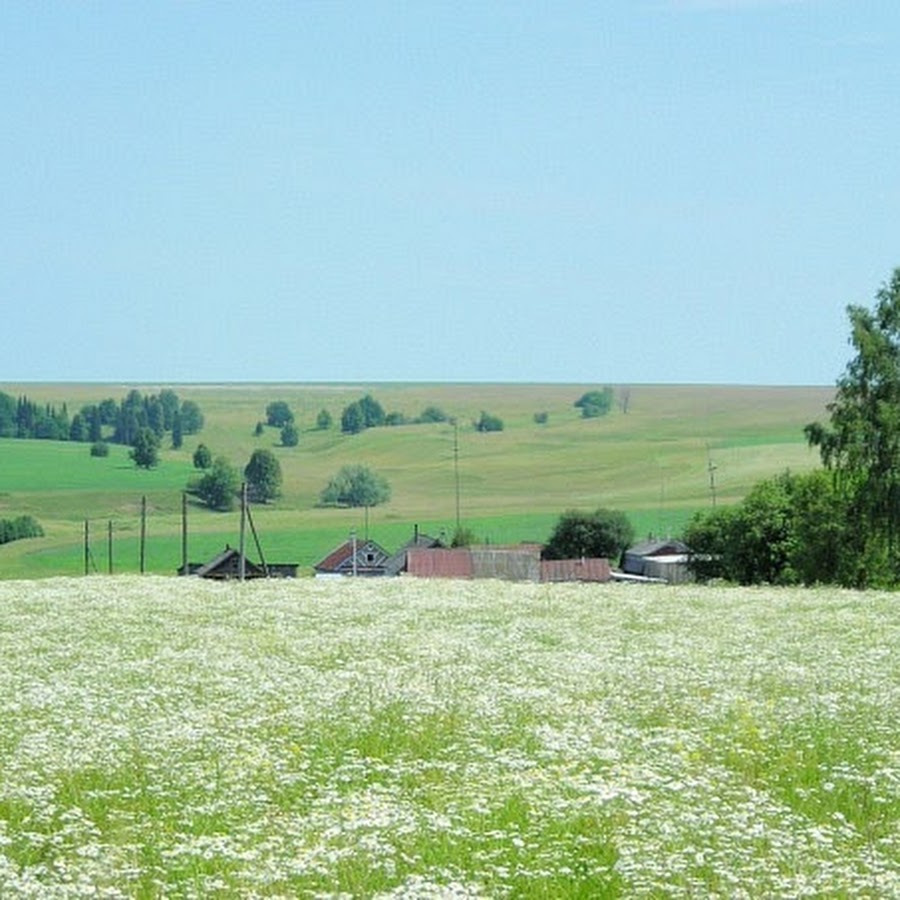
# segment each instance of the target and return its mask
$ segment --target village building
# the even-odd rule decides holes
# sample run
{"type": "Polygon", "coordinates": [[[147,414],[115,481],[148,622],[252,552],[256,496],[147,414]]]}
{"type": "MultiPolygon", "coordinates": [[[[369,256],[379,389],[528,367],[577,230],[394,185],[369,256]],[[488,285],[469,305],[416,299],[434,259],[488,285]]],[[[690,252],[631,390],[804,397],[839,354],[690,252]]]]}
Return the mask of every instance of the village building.
{"type": "Polygon", "coordinates": [[[314,567],[315,577],[360,576],[382,576],[386,574],[386,567],[391,555],[372,539],[359,540],[354,537],[346,541],[332,551],[314,567]]]}
{"type": "Polygon", "coordinates": [[[673,539],[659,540],[649,539],[632,546],[625,551],[622,562],[622,572],[627,576],[676,584],[694,580],[689,566],[690,550],[686,544],[681,541],[673,539]]]}
{"type": "MultiPolygon", "coordinates": [[[[225,549],[206,563],[188,563],[186,572],[183,564],[178,570],[179,575],[193,575],[204,578],[222,580],[238,579],[242,578],[241,565],[241,554],[239,550],[226,545],[225,549]]],[[[255,563],[244,555],[243,578],[250,579],[273,577],[296,577],[299,566],[297,563],[255,563]]]]}

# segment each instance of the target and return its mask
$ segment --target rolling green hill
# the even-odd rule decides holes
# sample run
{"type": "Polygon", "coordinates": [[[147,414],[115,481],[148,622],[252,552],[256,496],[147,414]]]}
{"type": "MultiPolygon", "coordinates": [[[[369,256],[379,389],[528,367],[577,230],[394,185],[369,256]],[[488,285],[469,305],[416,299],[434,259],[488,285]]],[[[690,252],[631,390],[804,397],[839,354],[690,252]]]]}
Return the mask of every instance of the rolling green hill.
{"type": "MultiPolygon", "coordinates": [[[[181,399],[197,401],[207,421],[202,433],[188,437],[180,451],[163,448],[160,465],[150,472],[135,469],[123,447],[113,447],[109,458],[91,458],[86,444],[0,439],[0,518],[31,514],[43,524],[47,536],[0,546],[0,578],[29,577],[82,572],[85,519],[89,522],[91,565],[104,572],[108,564],[107,527],[112,522],[114,571],[137,571],[140,498],[148,498],[146,569],[172,574],[181,562],[181,492],[195,472],[190,461],[198,441],[242,468],[256,447],[272,448],[284,474],[283,495],[276,503],[253,510],[266,559],[311,565],[354,529],[365,530],[364,511],[316,508],[317,497],[330,476],[344,464],[363,463],[384,475],[393,487],[391,503],[368,511],[369,534],[390,550],[407,540],[416,524],[429,533],[454,532],[458,503],[461,523],[486,542],[501,543],[545,539],[563,509],[605,506],[626,510],[639,533],[674,534],[694,511],[712,503],[709,465],[712,461],[716,502],[738,501],[756,481],[785,469],[801,471],[818,465],[818,455],[807,447],[801,430],[809,420],[825,418],[831,387],[630,386],[617,388],[614,410],[602,419],[582,419],[572,403],[593,385],[410,384],[243,384],[225,385],[0,384],[0,391],[42,403],[67,404],[70,412],[110,396],[119,401],[133,386],[147,394],[171,386],[181,399]],[[384,427],[345,437],[338,428],[344,406],[370,392],[384,408],[415,419],[428,406],[437,406],[459,422],[384,427]],[[279,431],[268,427],[258,438],[253,430],[272,400],[287,401],[302,432],[299,447],[281,448],[279,431]],[[478,434],[471,425],[483,410],[504,420],[503,432],[478,434]],[[316,415],[327,408],[337,424],[329,431],[315,430],[316,415]],[[547,412],[547,424],[534,423],[538,412],[547,412]]],[[[202,561],[239,537],[238,514],[213,513],[191,502],[189,509],[189,556],[202,561]]]]}

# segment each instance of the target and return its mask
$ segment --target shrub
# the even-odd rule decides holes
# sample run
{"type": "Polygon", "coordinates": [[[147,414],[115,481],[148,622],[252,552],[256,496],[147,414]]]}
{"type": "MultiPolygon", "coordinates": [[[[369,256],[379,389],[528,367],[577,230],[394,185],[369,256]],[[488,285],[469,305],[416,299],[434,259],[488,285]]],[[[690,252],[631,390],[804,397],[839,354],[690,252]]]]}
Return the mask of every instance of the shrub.
{"type": "Polygon", "coordinates": [[[90,456],[100,458],[109,456],[109,446],[107,442],[100,440],[93,443],[90,448],[90,456]]]}
{"type": "Polygon", "coordinates": [[[473,424],[477,432],[498,432],[504,429],[503,421],[497,416],[491,415],[483,410],[479,419],[473,424]]]}

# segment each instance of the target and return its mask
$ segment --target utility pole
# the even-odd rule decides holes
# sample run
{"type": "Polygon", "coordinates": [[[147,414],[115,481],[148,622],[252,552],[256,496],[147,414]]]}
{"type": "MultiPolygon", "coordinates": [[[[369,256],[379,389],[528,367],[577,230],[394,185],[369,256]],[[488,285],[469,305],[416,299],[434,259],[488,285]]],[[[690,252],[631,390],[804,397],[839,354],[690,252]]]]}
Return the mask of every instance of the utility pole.
{"type": "Polygon", "coordinates": [[[239,580],[244,582],[246,574],[245,555],[246,533],[246,518],[247,496],[247,484],[243,481],[241,489],[241,511],[240,530],[239,553],[239,580]]]}
{"type": "Polygon", "coordinates": [[[708,470],[711,501],[712,508],[716,506],[716,493],[715,472],[717,467],[713,462],[709,448],[707,445],[708,459],[708,470]]]}
{"type": "Polygon", "coordinates": [[[458,423],[454,422],[454,462],[455,484],[455,512],[456,528],[457,534],[460,530],[461,523],[460,508],[460,490],[459,457],[458,423]]]}
{"type": "Polygon", "coordinates": [[[187,514],[187,493],[183,491],[182,496],[182,574],[185,575],[189,574],[188,569],[188,537],[187,514]]]}
{"type": "Polygon", "coordinates": [[[139,568],[142,575],[145,571],[145,556],[146,534],[146,509],[147,503],[145,494],[142,498],[141,509],[140,533],[139,568]]]}

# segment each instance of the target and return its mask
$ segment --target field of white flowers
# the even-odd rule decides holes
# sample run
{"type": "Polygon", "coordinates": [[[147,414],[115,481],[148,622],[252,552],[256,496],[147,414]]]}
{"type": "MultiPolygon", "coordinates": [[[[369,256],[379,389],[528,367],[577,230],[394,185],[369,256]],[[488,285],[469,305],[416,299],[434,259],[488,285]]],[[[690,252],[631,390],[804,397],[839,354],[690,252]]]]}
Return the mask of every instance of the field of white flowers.
{"type": "Polygon", "coordinates": [[[0,582],[0,896],[6,898],[411,897],[900,897],[900,600],[886,593],[369,580],[218,583],[155,576],[0,582]]]}

